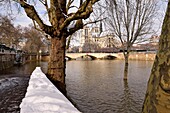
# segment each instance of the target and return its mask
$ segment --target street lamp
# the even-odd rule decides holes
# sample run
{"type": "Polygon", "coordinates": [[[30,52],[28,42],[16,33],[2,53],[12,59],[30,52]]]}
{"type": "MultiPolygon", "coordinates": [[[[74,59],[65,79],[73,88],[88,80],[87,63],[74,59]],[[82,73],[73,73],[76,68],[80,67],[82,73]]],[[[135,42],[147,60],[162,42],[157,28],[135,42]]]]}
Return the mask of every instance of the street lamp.
{"type": "Polygon", "coordinates": [[[39,59],[41,62],[41,56],[42,50],[39,50],[39,59]]]}

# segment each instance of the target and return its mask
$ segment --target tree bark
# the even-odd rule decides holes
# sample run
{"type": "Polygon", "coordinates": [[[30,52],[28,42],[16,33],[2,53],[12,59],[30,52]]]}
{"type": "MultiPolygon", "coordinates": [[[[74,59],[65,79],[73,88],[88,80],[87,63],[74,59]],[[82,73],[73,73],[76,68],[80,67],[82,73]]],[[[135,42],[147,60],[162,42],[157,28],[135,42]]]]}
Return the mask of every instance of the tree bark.
{"type": "Polygon", "coordinates": [[[128,72],[129,62],[128,63],[129,59],[129,53],[125,53],[127,54],[124,54],[125,61],[124,72],[124,78],[122,79],[127,80],[128,76],[128,72]]]}
{"type": "Polygon", "coordinates": [[[48,71],[47,75],[49,79],[53,82],[62,93],[66,94],[65,83],[65,67],[66,69],[65,55],[66,39],[67,38],[63,35],[61,39],[57,38],[51,38],[51,44],[50,59],[48,65],[48,71]]]}
{"type": "Polygon", "coordinates": [[[147,89],[143,106],[142,113],[170,113],[170,2],[169,0],[167,11],[164,20],[162,28],[162,31],[159,44],[159,49],[155,59],[154,64],[152,68],[150,79],[149,78],[147,89]]]}

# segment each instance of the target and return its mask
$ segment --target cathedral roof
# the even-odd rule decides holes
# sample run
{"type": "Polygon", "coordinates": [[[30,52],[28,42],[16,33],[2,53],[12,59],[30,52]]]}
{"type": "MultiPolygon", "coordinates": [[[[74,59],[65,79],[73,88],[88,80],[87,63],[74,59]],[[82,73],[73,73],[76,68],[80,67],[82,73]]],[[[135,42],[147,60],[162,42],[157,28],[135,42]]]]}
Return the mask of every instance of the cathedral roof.
{"type": "Polygon", "coordinates": [[[109,30],[101,32],[100,37],[108,36],[109,35],[113,35],[113,33],[109,30]]]}

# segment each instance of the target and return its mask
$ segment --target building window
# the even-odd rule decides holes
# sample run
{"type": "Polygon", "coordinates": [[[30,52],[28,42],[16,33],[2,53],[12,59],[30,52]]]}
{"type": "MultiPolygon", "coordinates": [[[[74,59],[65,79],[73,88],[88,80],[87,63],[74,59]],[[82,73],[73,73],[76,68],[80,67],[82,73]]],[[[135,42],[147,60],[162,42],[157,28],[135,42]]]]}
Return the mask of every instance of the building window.
{"type": "Polygon", "coordinates": [[[95,33],[98,33],[98,28],[95,28],[95,33]]]}
{"type": "Polygon", "coordinates": [[[85,32],[85,39],[88,39],[88,29],[86,27],[85,32]]]}
{"type": "Polygon", "coordinates": [[[85,37],[88,37],[88,29],[85,29],[85,37]]]}

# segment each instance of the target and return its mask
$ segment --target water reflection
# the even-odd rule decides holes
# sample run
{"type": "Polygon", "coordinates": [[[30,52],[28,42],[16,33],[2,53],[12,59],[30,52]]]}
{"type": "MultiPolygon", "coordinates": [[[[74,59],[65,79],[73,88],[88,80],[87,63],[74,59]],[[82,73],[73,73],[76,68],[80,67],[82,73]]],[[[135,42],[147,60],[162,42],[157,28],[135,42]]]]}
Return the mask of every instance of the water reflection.
{"type": "Polygon", "coordinates": [[[37,66],[41,66],[43,71],[46,72],[47,70],[47,63],[45,62],[29,62],[22,66],[15,66],[5,70],[1,70],[0,73],[0,113],[19,113],[20,109],[19,110],[19,106],[22,100],[23,97],[24,99],[25,94],[28,84],[29,78],[32,72],[35,68],[37,66]]]}
{"type": "Polygon", "coordinates": [[[122,60],[104,61],[100,61],[96,60],[98,61],[73,61],[67,62],[67,68],[66,70],[67,74],[66,78],[67,90],[68,95],[69,95],[83,113],[140,113],[146,89],[147,79],[148,81],[150,70],[152,65],[152,61],[130,61],[130,65],[129,72],[128,81],[123,81],[123,73],[124,61],[122,60]]]}
{"type": "Polygon", "coordinates": [[[132,112],[135,113],[139,113],[139,111],[138,110],[142,108],[136,108],[138,109],[132,107],[136,105],[133,105],[137,102],[133,99],[137,98],[132,95],[133,93],[132,91],[131,93],[131,88],[129,88],[128,81],[129,80],[123,80],[124,86],[123,90],[123,94],[121,98],[120,96],[121,104],[121,106],[118,111],[118,113],[128,113],[132,112]]]}
{"type": "Polygon", "coordinates": [[[125,106],[121,106],[125,109],[123,109],[124,111],[124,113],[128,113],[129,110],[130,112],[130,105],[131,107],[130,103],[131,105],[130,99],[131,93],[130,95],[130,90],[128,85],[128,81],[126,80],[124,80],[124,99],[123,100],[125,104],[125,106]]]}
{"type": "Polygon", "coordinates": [[[31,75],[31,74],[36,67],[39,66],[40,66],[45,74],[47,71],[47,62],[29,62],[24,65],[20,66],[16,65],[12,67],[5,70],[1,70],[0,72],[0,76],[4,75],[8,76],[7,75],[9,76],[10,75],[20,76],[27,75],[31,75]]]}

